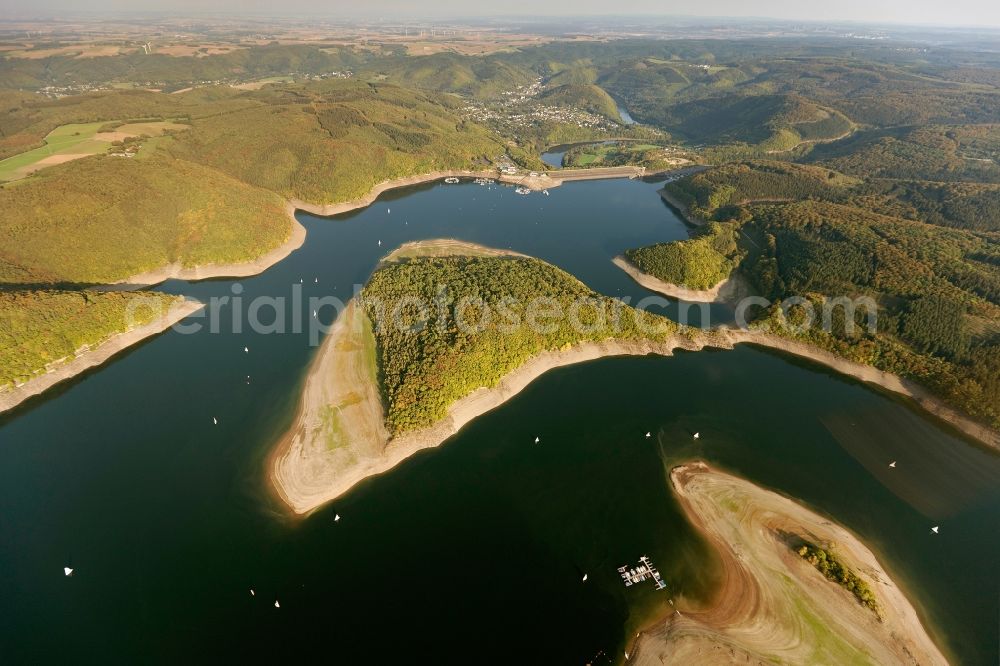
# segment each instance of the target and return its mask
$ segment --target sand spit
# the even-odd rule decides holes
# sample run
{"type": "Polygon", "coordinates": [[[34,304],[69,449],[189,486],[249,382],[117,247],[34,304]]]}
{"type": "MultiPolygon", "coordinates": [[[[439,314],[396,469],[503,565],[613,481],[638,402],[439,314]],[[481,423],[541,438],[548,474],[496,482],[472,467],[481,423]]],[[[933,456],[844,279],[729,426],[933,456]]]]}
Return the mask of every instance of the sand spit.
{"type": "Polygon", "coordinates": [[[613,259],[613,263],[625,272],[642,287],[681,301],[692,302],[718,302],[733,303],[749,294],[749,289],[744,280],[735,272],[709,289],[701,290],[690,289],[683,286],[665,282],[641,270],[620,254],[613,259]]]}
{"type": "Polygon", "coordinates": [[[705,607],[688,608],[679,600],[679,611],[650,627],[630,646],[628,664],[650,664],[811,663],[944,664],[948,661],[929,636],[911,604],[874,555],[853,533],[787,498],[711,468],[703,463],[690,463],[673,469],[670,476],[673,489],[690,521],[710,540],[722,561],[722,584],[714,600],[705,607]],[[831,550],[852,570],[866,580],[876,596],[883,620],[837,583],[829,581],[791,548],[801,538],[831,550]]]}
{"type": "Polygon", "coordinates": [[[123,350],[147,338],[161,333],[179,321],[204,307],[203,303],[186,300],[171,307],[167,314],[154,321],[126,332],[114,335],[95,347],[83,350],[76,356],[70,360],[49,370],[46,374],[35,377],[23,384],[5,391],[0,391],[0,412],[11,409],[29,398],[39,394],[55,385],[103,363],[123,350]]]}
{"type": "Polygon", "coordinates": [[[352,303],[341,315],[341,319],[324,342],[306,380],[302,401],[293,426],[277,447],[271,461],[271,478],[278,495],[296,514],[306,514],[343,494],[365,478],[388,471],[418,451],[438,446],[472,420],[509,400],[540,376],[551,369],[610,356],[661,354],[670,355],[674,349],[697,349],[698,345],[683,337],[664,343],[615,340],[579,344],[567,350],[542,352],[506,376],[493,388],[481,388],[451,405],[445,418],[428,428],[391,438],[384,428],[384,414],[373,371],[365,373],[358,370],[365,366],[358,341],[362,334],[358,307],[352,303]],[[338,414],[338,422],[331,424],[330,413],[338,414]]]}

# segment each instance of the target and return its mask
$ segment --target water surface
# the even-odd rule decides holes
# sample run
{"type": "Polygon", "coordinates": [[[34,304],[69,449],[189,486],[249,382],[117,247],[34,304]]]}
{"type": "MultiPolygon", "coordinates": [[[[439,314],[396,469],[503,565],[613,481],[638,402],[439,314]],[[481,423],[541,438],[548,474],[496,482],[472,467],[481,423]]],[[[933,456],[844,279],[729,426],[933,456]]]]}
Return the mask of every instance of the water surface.
{"type": "MultiPolygon", "coordinates": [[[[290,521],[267,493],[264,458],[290,422],[313,349],[306,332],[271,336],[235,331],[227,315],[218,334],[168,332],[0,420],[0,647],[6,663],[55,661],[156,662],[286,659],[319,654],[333,662],[446,660],[463,654],[474,663],[604,663],[624,645],[626,628],[664,608],[668,594],[704,595],[714,575],[711,555],[686,523],[666,487],[666,471],[673,462],[696,455],[809,503],[859,532],[942,630],[964,663],[997,663],[997,572],[1000,462],[899,401],[810,365],[746,347],[728,352],[683,353],[675,357],[608,359],[550,372],[502,407],[478,419],[438,449],[421,453],[386,475],[373,478],[303,522],[290,521]],[[649,555],[667,578],[668,592],[622,587],[616,568],[649,555]],[[72,579],[62,577],[63,565],[77,569],[72,579]]],[[[526,252],[563,267],[603,294],[640,298],[651,295],[609,263],[624,248],[686,236],[684,225],[662,204],[652,184],[622,180],[569,184],[544,195],[518,196],[511,189],[436,184],[389,193],[367,209],[329,220],[299,215],[309,232],[305,246],[262,275],[240,281],[241,297],[346,294],[365,280],[381,256],[404,241],[445,236],[526,252]]],[[[233,280],[170,282],[163,289],[200,298],[233,295],[233,280]]]]}

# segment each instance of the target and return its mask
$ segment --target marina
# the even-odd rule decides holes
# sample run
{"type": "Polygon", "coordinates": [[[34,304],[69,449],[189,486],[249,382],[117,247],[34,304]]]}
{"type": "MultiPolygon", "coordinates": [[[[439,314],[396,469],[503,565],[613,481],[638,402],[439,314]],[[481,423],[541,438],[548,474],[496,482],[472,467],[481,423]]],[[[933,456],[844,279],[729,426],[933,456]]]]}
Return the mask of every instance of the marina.
{"type": "Polygon", "coordinates": [[[666,584],[663,580],[661,574],[646,555],[639,558],[639,562],[636,566],[631,568],[627,565],[617,568],[626,587],[630,587],[650,579],[653,581],[656,590],[661,590],[666,588],[666,584]]]}

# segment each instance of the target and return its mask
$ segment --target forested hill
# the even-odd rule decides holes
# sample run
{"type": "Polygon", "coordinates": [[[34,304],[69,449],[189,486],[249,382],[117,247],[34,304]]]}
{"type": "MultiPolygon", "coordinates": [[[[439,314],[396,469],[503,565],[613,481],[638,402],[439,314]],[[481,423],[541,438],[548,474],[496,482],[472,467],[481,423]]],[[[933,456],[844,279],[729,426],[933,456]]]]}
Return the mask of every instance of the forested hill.
{"type": "MultiPolygon", "coordinates": [[[[1000,428],[1000,235],[996,233],[943,227],[923,221],[875,212],[906,206],[889,193],[875,191],[872,184],[817,167],[752,162],[728,165],[687,177],[666,186],[672,196],[712,222],[691,241],[654,246],[628,253],[668,281],[686,265],[685,274],[706,273],[718,278],[719,268],[735,264],[761,295],[776,303],[790,297],[806,297],[820,308],[827,298],[871,296],[878,305],[878,329],[874,332],[865,331],[867,311],[861,308],[853,333],[835,316],[832,331],[824,332],[816,325],[803,333],[791,333],[781,325],[784,315],[775,308],[754,313],[760,323],[769,323],[773,330],[801,338],[846,357],[918,381],[963,411],[1000,428]],[[720,242],[731,234],[738,240],[735,246],[720,242]]],[[[803,314],[793,307],[789,313],[793,320],[803,314]]]]}

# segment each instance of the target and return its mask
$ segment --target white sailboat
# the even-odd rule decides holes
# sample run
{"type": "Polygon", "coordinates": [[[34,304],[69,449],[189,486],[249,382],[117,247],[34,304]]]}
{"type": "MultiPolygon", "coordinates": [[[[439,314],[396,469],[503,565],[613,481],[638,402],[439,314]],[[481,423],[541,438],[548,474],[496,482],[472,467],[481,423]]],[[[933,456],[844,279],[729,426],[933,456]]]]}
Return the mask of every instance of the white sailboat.
{"type": "Polygon", "coordinates": [[[699,432],[695,432],[693,436],[694,439],[698,439],[700,438],[700,434],[699,432]]]}
{"type": "Polygon", "coordinates": [[[216,417],[213,417],[213,425],[217,425],[218,423],[218,421],[216,417]]]}
{"type": "Polygon", "coordinates": [[[250,590],[250,592],[251,596],[255,596],[255,591],[252,587],[250,590]]]}
{"type": "Polygon", "coordinates": [[[244,348],[244,352],[247,353],[249,352],[248,347],[245,346],[244,348]]]}
{"type": "Polygon", "coordinates": [[[646,438],[650,438],[651,436],[651,431],[649,432],[647,432],[645,436],[646,438]]]}
{"type": "Polygon", "coordinates": [[[889,465],[890,468],[895,468],[896,466],[896,461],[892,461],[889,465]]]}
{"type": "Polygon", "coordinates": [[[275,600],[274,605],[275,608],[280,608],[280,604],[278,600],[275,600]]]}
{"type": "Polygon", "coordinates": [[[938,534],[939,532],[939,526],[935,526],[931,528],[931,529],[934,534],[938,534]]]}
{"type": "Polygon", "coordinates": [[[540,443],[540,437],[536,436],[534,443],[540,443]]]}
{"type": "Polygon", "coordinates": [[[584,574],[582,580],[582,582],[586,582],[588,579],[588,574],[584,574]]]}
{"type": "Polygon", "coordinates": [[[340,514],[335,514],[334,522],[339,522],[341,518],[339,515],[340,514]]]}
{"type": "Polygon", "coordinates": [[[72,575],[74,571],[74,569],[69,567],[64,567],[64,574],[67,578],[68,577],[72,575]]]}

